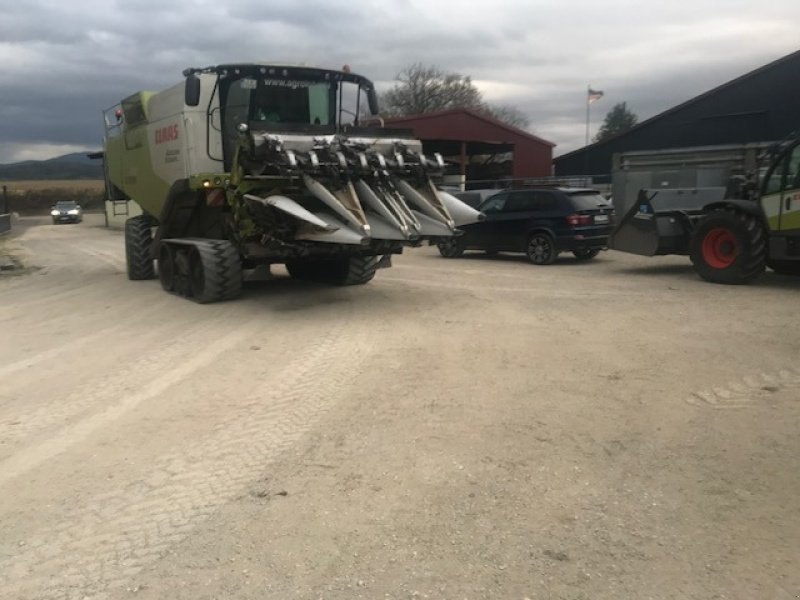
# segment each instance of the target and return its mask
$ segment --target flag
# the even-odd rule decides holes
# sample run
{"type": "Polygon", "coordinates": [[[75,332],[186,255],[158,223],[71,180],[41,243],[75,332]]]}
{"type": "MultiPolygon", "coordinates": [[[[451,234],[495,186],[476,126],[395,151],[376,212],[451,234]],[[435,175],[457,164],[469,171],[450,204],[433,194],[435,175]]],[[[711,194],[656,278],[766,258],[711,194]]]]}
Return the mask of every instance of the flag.
{"type": "Polygon", "coordinates": [[[602,91],[592,90],[590,87],[588,90],[588,103],[590,104],[602,98],[604,94],[602,91]]]}

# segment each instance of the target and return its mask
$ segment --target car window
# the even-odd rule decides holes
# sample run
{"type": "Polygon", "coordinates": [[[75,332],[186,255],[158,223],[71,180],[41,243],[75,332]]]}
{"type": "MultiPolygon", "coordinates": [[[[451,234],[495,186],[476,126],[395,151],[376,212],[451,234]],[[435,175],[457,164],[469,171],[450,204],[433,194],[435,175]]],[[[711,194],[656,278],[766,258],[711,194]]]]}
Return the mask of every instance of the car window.
{"type": "Polygon", "coordinates": [[[573,207],[577,210],[589,210],[601,208],[606,208],[611,206],[610,202],[597,192],[588,191],[586,192],[578,192],[568,193],[573,207]]]}
{"type": "Polygon", "coordinates": [[[537,210],[536,193],[534,192],[514,192],[509,195],[509,199],[504,209],[504,212],[520,212],[537,210]]]}
{"type": "Polygon", "coordinates": [[[536,191],[536,204],[537,210],[547,210],[552,209],[556,207],[558,203],[558,199],[552,192],[546,191],[536,191]]]}
{"type": "Polygon", "coordinates": [[[498,194],[487,199],[481,207],[481,212],[488,213],[495,213],[503,210],[509,194],[498,194]]]}

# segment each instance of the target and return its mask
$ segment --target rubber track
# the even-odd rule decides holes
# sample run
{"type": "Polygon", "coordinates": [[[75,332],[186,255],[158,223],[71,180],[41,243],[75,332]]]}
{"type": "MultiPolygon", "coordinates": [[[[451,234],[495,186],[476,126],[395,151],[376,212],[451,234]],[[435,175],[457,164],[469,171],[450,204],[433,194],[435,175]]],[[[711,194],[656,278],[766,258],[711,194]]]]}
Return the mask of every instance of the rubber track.
{"type": "Polygon", "coordinates": [[[155,271],[151,249],[152,244],[151,221],[148,216],[140,215],[126,220],[125,227],[125,241],[127,272],[129,280],[146,280],[155,278],[155,271]]]}
{"type": "Polygon", "coordinates": [[[208,303],[233,299],[239,296],[242,290],[242,271],[240,258],[236,247],[227,240],[210,240],[208,241],[199,241],[192,243],[200,255],[204,271],[204,288],[201,295],[192,299],[199,303],[208,303]]]}

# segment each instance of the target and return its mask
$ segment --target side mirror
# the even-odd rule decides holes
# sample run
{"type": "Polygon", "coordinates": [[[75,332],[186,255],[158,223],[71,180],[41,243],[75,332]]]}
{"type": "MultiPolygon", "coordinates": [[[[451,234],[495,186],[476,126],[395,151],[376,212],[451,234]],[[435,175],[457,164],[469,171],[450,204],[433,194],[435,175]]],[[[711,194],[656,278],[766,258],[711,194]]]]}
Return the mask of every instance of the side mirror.
{"type": "Polygon", "coordinates": [[[198,106],[200,99],[201,86],[199,77],[193,73],[186,77],[185,84],[185,105],[193,107],[198,106]]]}

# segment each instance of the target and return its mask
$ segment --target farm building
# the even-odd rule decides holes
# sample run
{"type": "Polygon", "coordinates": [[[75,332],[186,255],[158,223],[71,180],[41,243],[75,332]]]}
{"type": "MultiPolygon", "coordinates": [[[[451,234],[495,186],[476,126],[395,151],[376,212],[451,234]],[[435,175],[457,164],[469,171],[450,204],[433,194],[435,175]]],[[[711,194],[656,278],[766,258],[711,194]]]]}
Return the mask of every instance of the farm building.
{"type": "Polygon", "coordinates": [[[645,121],[626,132],[603,142],[596,143],[554,159],[555,172],[558,176],[581,175],[605,176],[611,172],[613,154],[623,152],[772,141],[778,141],[800,128],[800,50],[711,90],[645,121]]]}
{"type": "Polygon", "coordinates": [[[455,166],[452,181],[466,181],[480,187],[483,182],[510,179],[538,178],[552,176],[552,155],[555,144],[469,108],[461,108],[418,115],[386,119],[386,126],[412,130],[415,137],[421,140],[426,153],[440,153],[451,164],[455,166]]]}

